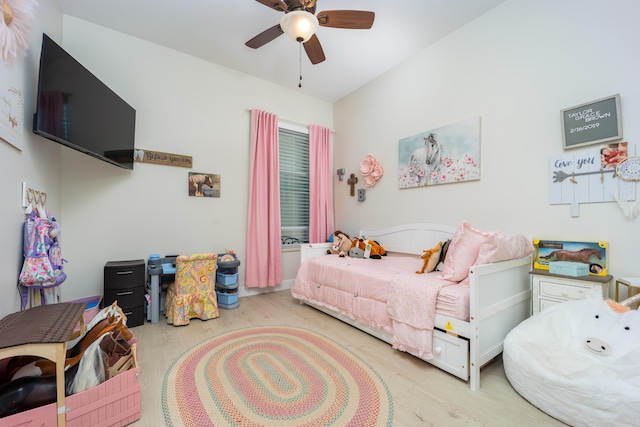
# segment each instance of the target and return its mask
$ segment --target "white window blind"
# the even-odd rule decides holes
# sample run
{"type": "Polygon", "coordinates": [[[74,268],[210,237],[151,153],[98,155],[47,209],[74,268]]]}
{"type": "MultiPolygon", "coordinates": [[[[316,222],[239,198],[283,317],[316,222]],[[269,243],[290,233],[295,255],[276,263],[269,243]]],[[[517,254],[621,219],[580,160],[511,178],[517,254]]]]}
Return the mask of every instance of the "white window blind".
{"type": "Polygon", "coordinates": [[[309,227],[309,134],[280,127],[279,132],[279,163],[281,226],[282,246],[288,246],[308,242],[309,227]]]}

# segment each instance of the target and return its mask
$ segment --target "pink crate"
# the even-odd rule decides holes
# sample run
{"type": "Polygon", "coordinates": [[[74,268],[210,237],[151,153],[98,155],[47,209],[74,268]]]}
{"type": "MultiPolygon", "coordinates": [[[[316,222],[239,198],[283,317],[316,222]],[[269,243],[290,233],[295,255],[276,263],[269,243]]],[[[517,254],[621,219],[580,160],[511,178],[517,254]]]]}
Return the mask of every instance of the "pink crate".
{"type": "Polygon", "coordinates": [[[0,419],[0,424],[4,427],[57,427],[57,418],[56,403],[46,405],[0,419]]]}
{"type": "Polygon", "coordinates": [[[86,391],[69,396],[65,400],[66,412],[66,427],[83,427],[87,426],[98,427],[122,427],[140,419],[140,367],[136,367],[119,374],[99,385],[86,391]]]}
{"type": "MultiPolygon", "coordinates": [[[[140,367],[136,367],[119,374],[94,388],[69,396],[65,398],[66,416],[66,427],[123,427],[140,419],[140,367]]],[[[56,403],[47,405],[0,419],[0,427],[57,427],[56,403]]]]}

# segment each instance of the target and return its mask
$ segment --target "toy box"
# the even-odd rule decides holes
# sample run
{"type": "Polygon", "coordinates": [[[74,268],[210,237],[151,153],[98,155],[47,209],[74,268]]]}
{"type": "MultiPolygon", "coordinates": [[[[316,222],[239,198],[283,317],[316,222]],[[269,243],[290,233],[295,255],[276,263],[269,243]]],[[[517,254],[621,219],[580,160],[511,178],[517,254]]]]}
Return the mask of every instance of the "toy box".
{"type": "Polygon", "coordinates": [[[229,306],[234,304],[238,302],[238,295],[237,291],[233,292],[225,292],[217,291],[217,300],[219,305],[224,305],[229,306]]]}
{"type": "Polygon", "coordinates": [[[560,261],[568,262],[583,263],[588,265],[588,273],[591,275],[606,276],[608,268],[608,244],[605,242],[572,242],[564,241],[534,240],[535,254],[533,265],[535,269],[549,270],[550,263],[560,261]]]}
{"type": "Polygon", "coordinates": [[[56,403],[52,403],[47,405],[35,408],[28,411],[22,412],[6,417],[0,419],[0,424],[4,427],[57,427],[56,403]]]}
{"type": "Polygon", "coordinates": [[[584,276],[589,276],[589,264],[582,263],[578,262],[557,261],[549,263],[549,273],[575,277],[584,276]]]}
{"type": "Polygon", "coordinates": [[[217,280],[216,278],[217,283],[224,285],[235,285],[237,282],[238,277],[238,273],[222,272],[217,272],[217,280]]]}
{"type": "MultiPolygon", "coordinates": [[[[103,383],[86,391],[69,396],[65,398],[66,415],[66,427],[102,426],[117,427],[125,426],[140,419],[140,370],[137,360],[136,344],[132,344],[131,360],[125,360],[121,362],[122,368],[129,366],[130,368],[114,376],[103,383]]],[[[43,427],[57,427],[56,403],[47,405],[0,419],[1,427],[22,427],[26,426],[43,427]]]]}

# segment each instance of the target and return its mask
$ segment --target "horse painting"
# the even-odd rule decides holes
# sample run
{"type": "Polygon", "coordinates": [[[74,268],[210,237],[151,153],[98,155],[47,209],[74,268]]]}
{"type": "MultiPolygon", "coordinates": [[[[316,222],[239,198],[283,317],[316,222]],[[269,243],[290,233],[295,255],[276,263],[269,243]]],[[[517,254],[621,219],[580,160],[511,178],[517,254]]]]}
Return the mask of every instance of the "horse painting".
{"type": "Polygon", "coordinates": [[[417,178],[418,182],[418,186],[423,186],[432,182],[432,175],[436,170],[442,161],[442,148],[438,136],[434,133],[429,133],[428,137],[424,137],[424,147],[418,148],[414,150],[409,159],[408,169],[411,176],[417,178]]]}
{"type": "Polygon", "coordinates": [[[576,251],[562,250],[557,250],[552,252],[548,255],[539,257],[542,259],[549,260],[553,258],[557,261],[572,261],[576,262],[589,263],[589,259],[591,256],[595,256],[599,259],[602,259],[602,254],[601,250],[597,249],[588,248],[584,248],[576,251]]]}

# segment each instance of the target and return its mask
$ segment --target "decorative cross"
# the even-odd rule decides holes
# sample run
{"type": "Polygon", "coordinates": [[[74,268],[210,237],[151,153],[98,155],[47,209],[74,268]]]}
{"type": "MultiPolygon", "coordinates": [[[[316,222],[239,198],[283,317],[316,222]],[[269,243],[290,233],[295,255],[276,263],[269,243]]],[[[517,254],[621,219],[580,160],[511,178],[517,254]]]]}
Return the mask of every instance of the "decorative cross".
{"type": "Polygon", "coordinates": [[[347,181],[347,182],[350,186],[350,196],[355,196],[355,185],[358,181],[358,178],[352,173],[347,181]]]}

